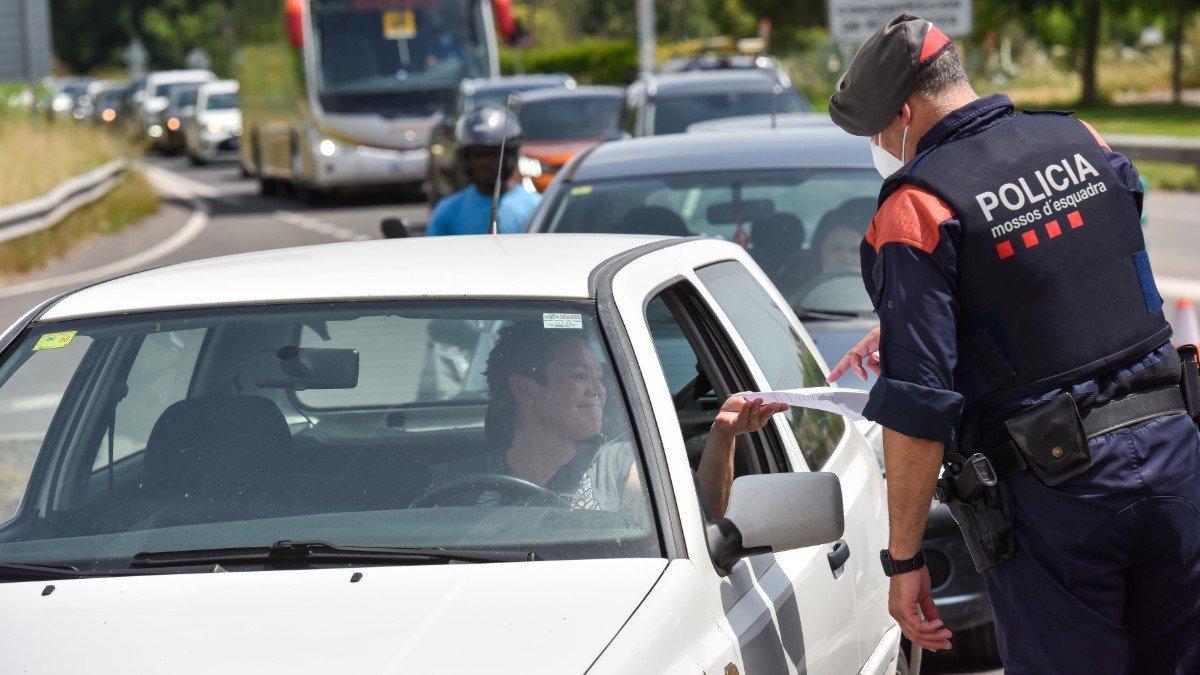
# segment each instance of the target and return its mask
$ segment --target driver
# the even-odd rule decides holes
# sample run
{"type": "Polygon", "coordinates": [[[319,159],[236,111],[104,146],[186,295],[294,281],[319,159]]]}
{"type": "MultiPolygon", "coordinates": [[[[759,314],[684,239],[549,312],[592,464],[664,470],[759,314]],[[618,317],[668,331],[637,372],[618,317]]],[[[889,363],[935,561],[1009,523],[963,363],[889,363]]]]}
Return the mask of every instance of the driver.
{"type": "MultiPolygon", "coordinates": [[[[600,360],[580,330],[546,329],[535,322],[522,322],[504,328],[489,357],[486,374],[491,398],[484,427],[493,451],[490,470],[520,478],[553,491],[575,508],[617,511],[626,498],[638,495],[642,489],[633,448],[626,441],[607,439],[603,435],[606,395],[600,360]]],[[[735,395],[726,400],[712,424],[697,472],[697,481],[717,517],[725,513],[733,477],[735,436],[760,430],[773,414],[787,410],[786,404],[749,401],[735,395]]],[[[494,491],[481,494],[478,504],[499,504],[502,496],[494,491]]]]}

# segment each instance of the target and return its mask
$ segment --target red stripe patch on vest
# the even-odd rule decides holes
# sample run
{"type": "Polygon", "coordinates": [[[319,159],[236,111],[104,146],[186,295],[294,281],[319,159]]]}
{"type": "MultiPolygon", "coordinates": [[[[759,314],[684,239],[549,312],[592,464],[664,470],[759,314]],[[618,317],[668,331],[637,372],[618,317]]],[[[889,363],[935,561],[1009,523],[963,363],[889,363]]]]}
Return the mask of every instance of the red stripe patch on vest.
{"type": "Polygon", "coordinates": [[[1004,241],[996,245],[997,254],[1001,260],[1003,260],[1013,256],[1015,252],[1011,241],[1004,241]]]}
{"type": "Polygon", "coordinates": [[[1078,211],[1074,211],[1067,214],[1067,220],[1073,230],[1083,226],[1084,222],[1081,213],[1078,211]]]}
{"type": "Polygon", "coordinates": [[[903,243],[931,254],[940,242],[940,224],[955,216],[950,207],[935,195],[912,184],[905,184],[889,195],[872,220],[867,230],[866,241],[877,251],[884,245],[890,243],[903,243]]]}
{"type": "Polygon", "coordinates": [[[939,29],[932,24],[925,36],[919,57],[918,62],[922,63],[936,56],[949,45],[950,41],[948,37],[939,29]]]}
{"type": "Polygon", "coordinates": [[[1022,239],[1027,249],[1028,248],[1032,248],[1038,245],[1039,239],[1035,230],[1028,230],[1022,233],[1022,239]]]}
{"type": "Polygon", "coordinates": [[[1054,238],[1059,236],[1063,233],[1057,220],[1051,220],[1046,225],[1046,231],[1049,238],[1054,238]]]}
{"type": "Polygon", "coordinates": [[[1110,146],[1107,143],[1093,127],[1087,122],[1082,120],[1078,120],[1092,135],[1099,145],[1106,150],[1111,150],[1110,146]]]}

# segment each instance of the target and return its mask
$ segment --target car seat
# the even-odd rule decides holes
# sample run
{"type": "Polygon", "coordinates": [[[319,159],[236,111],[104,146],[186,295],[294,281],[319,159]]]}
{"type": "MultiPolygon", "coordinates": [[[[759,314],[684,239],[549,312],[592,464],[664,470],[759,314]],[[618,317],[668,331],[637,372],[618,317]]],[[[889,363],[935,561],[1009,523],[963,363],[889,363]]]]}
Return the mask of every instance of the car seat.
{"type": "Polygon", "coordinates": [[[786,296],[788,287],[795,287],[799,282],[804,254],[803,247],[806,237],[806,228],[798,216],[787,212],[776,212],[753,223],[750,235],[750,254],[769,277],[786,296]]]}
{"type": "Polygon", "coordinates": [[[202,500],[245,493],[253,481],[269,474],[284,472],[291,454],[292,438],[284,416],[273,402],[263,397],[247,395],[215,395],[185,399],[172,404],[160,416],[149,435],[144,458],[144,488],[149,496],[172,499],[182,497],[197,498],[202,500]]]}
{"type": "Polygon", "coordinates": [[[682,218],[672,210],[661,206],[643,206],[634,207],[618,220],[610,231],[616,234],[636,234],[670,236],[689,236],[693,233],[688,229],[682,218]]]}

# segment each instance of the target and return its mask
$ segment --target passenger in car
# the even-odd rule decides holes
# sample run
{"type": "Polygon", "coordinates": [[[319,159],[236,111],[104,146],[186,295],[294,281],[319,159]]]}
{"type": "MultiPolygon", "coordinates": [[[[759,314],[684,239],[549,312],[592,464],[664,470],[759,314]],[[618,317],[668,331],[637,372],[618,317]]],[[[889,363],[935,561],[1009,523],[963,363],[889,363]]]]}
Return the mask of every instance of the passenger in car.
{"type": "MultiPolygon", "coordinates": [[[[617,511],[623,502],[643,491],[635,450],[629,440],[604,438],[606,390],[599,358],[580,330],[548,329],[536,323],[518,323],[503,329],[488,359],[486,376],[491,399],[484,424],[491,451],[489,470],[521,478],[550,489],[575,508],[617,511]]],[[[726,400],[713,421],[697,471],[697,480],[715,515],[724,515],[734,474],[735,436],[760,430],[774,414],[788,409],[785,404],[750,401],[735,395],[726,400]]],[[[483,492],[477,503],[492,504],[501,502],[498,492],[483,492]]]]}

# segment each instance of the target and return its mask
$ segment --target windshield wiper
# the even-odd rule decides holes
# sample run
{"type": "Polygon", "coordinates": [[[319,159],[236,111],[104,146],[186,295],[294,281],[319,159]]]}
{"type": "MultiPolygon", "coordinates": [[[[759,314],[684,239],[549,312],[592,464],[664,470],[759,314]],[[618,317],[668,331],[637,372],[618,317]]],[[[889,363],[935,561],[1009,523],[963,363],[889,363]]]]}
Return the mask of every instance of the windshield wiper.
{"type": "Polygon", "coordinates": [[[338,546],[321,541],[297,541],[285,540],[266,547],[223,548],[183,551],[145,552],[135,555],[129,563],[132,568],[193,566],[227,564],[257,564],[280,567],[294,567],[315,564],[432,564],[456,562],[523,562],[540,560],[533,551],[476,550],[430,548],[362,547],[338,546]]]}
{"type": "Polygon", "coordinates": [[[81,571],[72,566],[65,565],[15,563],[0,563],[0,579],[13,580],[46,580],[79,578],[91,576],[96,576],[95,573],[81,571]]]}

